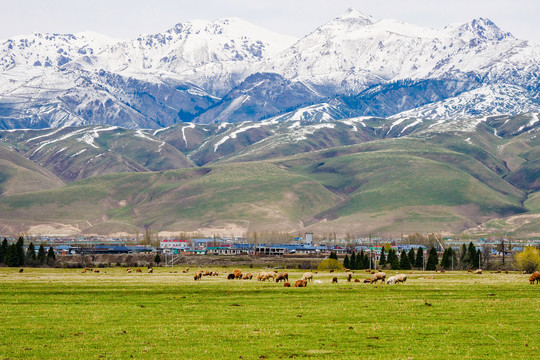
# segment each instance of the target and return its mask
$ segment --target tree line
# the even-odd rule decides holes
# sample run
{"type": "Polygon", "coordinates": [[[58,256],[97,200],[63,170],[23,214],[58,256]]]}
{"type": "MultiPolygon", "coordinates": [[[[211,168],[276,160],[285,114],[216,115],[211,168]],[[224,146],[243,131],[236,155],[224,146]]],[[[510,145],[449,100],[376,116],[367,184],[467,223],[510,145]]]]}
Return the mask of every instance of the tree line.
{"type": "MultiPolygon", "coordinates": [[[[411,248],[407,253],[404,249],[400,253],[391,247],[387,254],[384,246],[381,250],[378,266],[382,268],[389,267],[393,270],[401,270],[424,269],[430,271],[436,270],[438,266],[445,269],[463,269],[480,268],[481,254],[480,250],[477,250],[471,241],[467,247],[464,243],[459,253],[450,247],[444,250],[441,261],[439,261],[438,253],[434,245],[430,248],[426,262],[424,262],[424,252],[422,247],[417,250],[411,248]]],[[[346,254],[343,263],[344,267],[351,270],[355,270],[368,269],[373,267],[373,260],[370,264],[370,255],[362,250],[358,253],[346,254]]]]}
{"type": "Polygon", "coordinates": [[[5,237],[0,245],[0,263],[9,267],[34,266],[53,265],[56,259],[56,258],[53,248],[50,246],[47,252],[43,244],[40,245],[36,255],[36,248],[32,241],[24,252],[24,239],[21,235],[15,243],[9,244],[8,240],[5,237]]]}

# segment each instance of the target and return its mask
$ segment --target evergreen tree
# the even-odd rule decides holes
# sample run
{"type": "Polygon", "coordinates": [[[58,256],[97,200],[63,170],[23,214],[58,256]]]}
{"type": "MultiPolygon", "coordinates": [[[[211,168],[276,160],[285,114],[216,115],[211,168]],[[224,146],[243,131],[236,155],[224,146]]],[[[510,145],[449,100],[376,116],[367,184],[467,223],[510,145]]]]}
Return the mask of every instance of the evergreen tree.
{"type": "Polygon", "coordinates": [[[442,257],[440,265],[445,269],[449,269],[451,267],[452,257],[452,247],[451,249],[450,247],[445,249],[442,257]]]}
{"type": "Polygon", "coordinates": [[[435,247],[432,247],[429,252],[429,253],[426,266],[426,270],[430,271],[435,270],[436,270],[436,266],[438,265],[438,256],[435,247]]]}
{"type": "Polygon", "coordinates": [[[409,261],[411,268],[413,268],[415,264],[415,252],[414,248],[411,248],[408,253],[409,261]]]}
{"type": "Polygon", "coordinates": [[[349,269],[354,270],[356,270],[356,256],[354,250],[351,255],[351,257],[349,261],[350,266],[349,269]]]}
{"type": "Polygon", "coordinates": [[[338,254],[334,251],[331,251],[330,256],[329,254],[329,259],[333,259],[338,260],[337,255],[338,254]]]}
{"type": "Polygon", "coordinates": [[[411,269],[411,265],[409,257],[405,250],[402,250],[401,254],[400,263],[399,265],[402,270],[409,270],[411,269]]]}
{"type": "Polygon", "coordinates": [[[16,244],[10,244],[7,249],[5,257],[5,262],[6,266],[11,267],[19,266],[18,265],[16,244]]]}
{"type": "Polygon", "coordinates": [[[160,264],[161,260],[159,253],[156,253],[155,257],[154,258],[154,262],[158,265],[160,264]]]}
{"type": "Polygon", "coordinates": [[[387,259],[386,258],[384,245],[381,249],[380,258],[379,263],[380,267],[384,267],[386,264],[387,259]]]}
{"type": "Polygon", "coordinates": [[[357,269],[361,270],[366,268],[365,265],[365,254],[363,248],[357,258],[357,269]]]}
{"type": "Polygon", "coordinates": [[[13,265],[16,266],[23,266],[25,261],[24,244],[24,238],[21,236],[20,236],[16,244],[16,253],[17,265],[13,265]]]}
{"type": "Polygon", "coordinates": [[[346,269],[350,269],[350,263],[349,258],[347,253],[344,258],[343,265],[346,269]]]}
{"type": "Polygon", "coordinates": [[[6,238],[4,238],[2,243],[0,246],[0,263],[5,263],[5,258],[7,251],[8,246],[8,242],[6,238]]]}
{"type": "Polygon", "coordinates": [[[471,240],[468,247],[467,254],[467,255],[465,259],[466,264],[468,268],[475,268],[478,264],[477,252],[475,247],[471,240]]]}
{"type": "Polygon", "coordinates": [[[477,251],[476,258],[475,256],[476,263],[479,269],[480,267],[481,269],[481,257],[482,259],[481,251],[479,248],[477,251]]]}
{"type": "Polygon", "coordinates": [[[464,244],[462,244],[462,246],[460,256],[460,268],[462,269],[466,269],[467,267],[467,261],[466,256],[467,258],[467,246],[464,244]]]}
{"type": "Polygon", "coordinates": [[[391,266],[391,269],[394,270],[399,270],[400,266],[400,262],[396,252],[393,248],[389,252],[389,260],[388,260],[391,266]]]}
{"type": "Polygon", "coordinates": [[[33,263],[36,259],[35,247],[33,243],[31,242],[28,247],[26,254],[26,261],[29,263],[33,263]]]}
{"type": "Polygon", "coordinates": [[[415,261],[415,267],[421,269],[423,269],[424,263],[424,252],[423,248],[418,248],[415,261]]]}
{"type": "Polygon", "coordinates": [[[365,252],[364,255],[364,264],[363,268],[366,269],[370,269],[370,255],[368,255],[368,252],[365,252]]]}
{"type": "Polygon", "coordinates": [[[47,264],[51,265],[52,264],[54,263],[56,257],[52,246],[50,246],[47,252],[46,259],[47,264]]]}
{"type": "Polygon", "coordinates": [[[44,261],[45,263],[46,255],[43,243],[41,244],[38,250],[37,260],[40,265],[43,265],[44,261]]]}

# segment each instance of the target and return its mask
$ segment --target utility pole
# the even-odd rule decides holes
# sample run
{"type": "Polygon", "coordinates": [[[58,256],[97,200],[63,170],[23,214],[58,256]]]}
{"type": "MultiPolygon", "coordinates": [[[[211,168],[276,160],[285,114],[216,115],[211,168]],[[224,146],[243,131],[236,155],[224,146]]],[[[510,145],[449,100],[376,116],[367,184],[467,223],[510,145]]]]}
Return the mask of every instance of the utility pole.
{"type": "Polygon", "coordinates": [[[504,238],[502,238],[501,241],[501,247],[503,256],[502,257],[502,262],[504,268],[505,262],[505,251],[504,238]]]}

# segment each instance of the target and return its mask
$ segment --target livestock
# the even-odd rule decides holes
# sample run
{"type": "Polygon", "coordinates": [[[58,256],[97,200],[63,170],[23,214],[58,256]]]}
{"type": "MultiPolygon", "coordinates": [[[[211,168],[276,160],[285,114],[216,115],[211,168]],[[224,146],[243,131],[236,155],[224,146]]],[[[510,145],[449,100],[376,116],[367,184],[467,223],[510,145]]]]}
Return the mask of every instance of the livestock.
{"type": "Polygon", "coordinates": [[[136,271],[138,273],[142,273],[142,270],[139,268],[137,268],[136,271]]]}
{"type": "Polygon", "coordinates": [[[132,271],[132,270],[130,267],[126,269],[127,274],[128,273],[131,273],[132,271]]]}
{"type": "Polygon", "coordinates": [[[19,273],[21,273],[25,270],[21,268],[19,271],[19,273]]]}
{"type": "Polygon", "coordinates": [[[94,273],[99,273],[100,271],[98,269],[94,269],[94,273]]]}
{"type": "Polygon", "coordinates": [[[392,276],[390,277],[386,280],[386,284],[395,284],[397,279],[396,280],[396,276],[392,276]]]}
{"type": "Polygon", "coordinates": [[[378,272],[374,274],[373,275],[371,279],[371,283],[376,283],[380,280],[383,284],[385,282],[386,274],[387,273],[382,272],[378,272]]]}
{"type": "Polygon", "coordinates": [[[370,273],[371,271],[371,269],[365,269],[365,273],[366,272],[370,273]]]}
{"type": "Polygon", "coordinates": [[[442,271],[441,269],[441,273],[445,273],[445,272],[444,268],[442,271]]]}
{"type": "Polygon", "coordinates": [[[336,277],[335,276],[332,280],[332,283],[337,283],[338,282],[338,278],[336,277]]]}
{"type": "Polygon", "coordinates": [[[334,269],[332,269],[328,272],[333,273],[334,271],[334,269]]]}
{"type": "Polygon", "coordinates": [[[285,282],[284,285],[284,287],[289,287],[292,285],[288,282],[285,282]]]}
{"type": "Polygon", "coordinates": [[[366,279],[362,282],[366,283],[370,283],[373,281],[370,279],[366,279]]]}
{"type": "Polygon", "coordinates": [[[478,269],[474,271],[474,274],[482,274],[482,269],[478,269]]]}
{"type": "Polygon", "coordinates": [[[278,273],[275,278],[275,282],[286,281],[288,281],[288,273],[286,272],[282,273],[278,273]]]}
{"type": "Polygon", "coordinates": [[[204,271],[199,271],[195,273],[194,276],[194,280],[200,280],[202,276],[203,272],[204,271]]]}
{"type": "Polygon", "coordinates": [[[474,272],[470,269],[468,269],[467,272],[471,273],[474,272]]]}
{"type": "Polygon", "coordinates": [[[395,282],[398,283],[405,283],[407,279],[407,275],[403,274],[397,274],[393,277],[395,277],[395,282]]]}
{"type": "Polygon", "coordinates": [[[311,280],[309,281],[313,280],[313,273],[311,272],[307,272],[303,274],[302,280],[311,280]]]}
{"type": "Polygon", "coordinates": [[[86,273],[87,272],[85,268],[82,272],[81,270],[81,273],[86,273]]]}
{"type": "Polygon", "coordinates": [[[230,280],[234,280],[235,279],[235,275],[233,274],[228,274],[227,279],[230,280]]]}
{"type": "Polygon", "coordinates": [[[359,284],[360,280],[358,279],[354,279],[354,282],[358,282],[359,284]]]}
{"type": "Polygon", "coordinates": [[[148,268],[148,273],[153,273],[153,268],[151,267],[148,268]]]}
{"type": "Polygon", "coordinates": [[[352,278],[352,275],[354,275],[350,272],[349,271],[346,275],[347,282],[351,282],[352,278]]]}
{"type": "Polygon", "coordinates": [[[260,281],[264,281],[270,278],[274,279],[275,275],[275,273],[273,272],[259,272],[258,277],[257,275],[257,280],[260,281]]]}
{"type": "Polygon", "coordinates": [[[212,271],[211,270],[207,270],[203,272],[203,276],[210,276],[212,275],[212,271]]]}
{"type": "Polygon", "coordinates": [[[212,272],[212,276],[219,276],[219,272],[212,272]]]}
{"type": "Polygon", "coordinates": [[[189,271],[189,268],[187,268],[181,272],[186,273],[189,271]]]}
{"type": "Polygon", "coordinates": [[[294,287],[296,288],[297,287],[307,287],[307,280],[304,280],[300,279],[302,280],[297,280],[295,283],[294,287]]]}
{"type": "Polygon", "coordinates": [[[248,280],[252,279],[253,275],[251,273],[247,273],[243,275],[242,274],[242,279],[244,280],[248,280]]]}
{"type": "Polygon", "coordinates": [[[238,269],[234,269],[236,270],[233,270],[233,273],[235,277],[235,279],[241,279],[242,275],[242,271],[238,269]]]}
{"type": "Polygon", "coordinates": [[[536,281],[536,283],[540,283],[540,272],[537,271],[532,274],[531,275],[529,279],[530,283],[530,284],[534,284],[536,281]]]}

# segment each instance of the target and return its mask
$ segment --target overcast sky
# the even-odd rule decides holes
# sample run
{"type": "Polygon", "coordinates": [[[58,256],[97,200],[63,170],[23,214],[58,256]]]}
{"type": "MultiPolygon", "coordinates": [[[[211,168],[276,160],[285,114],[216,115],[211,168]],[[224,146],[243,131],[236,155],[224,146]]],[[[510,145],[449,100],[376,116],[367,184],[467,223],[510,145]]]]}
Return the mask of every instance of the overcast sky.
{"type": "Polygon", "coordinates": [[[540,0],[381,0],[232,0],[138,0],[0,0],[0,39],[34,32],[73,33],[88,30],[123,39],[132,38],[141,33],[153,33],[165,31],[177,23],[197,19],[212,20],[218,18],[235,16],[255,24],[280,33],[301,37],[352,7],[376,18],[392,18],[428,27],[439,28],[450,23],[463,23],[479,17],[489,18],[504,30],[512,33],[518,38],[532,40],[540,40],[540,25],[538,19],[540,12],[540,0]]]}

